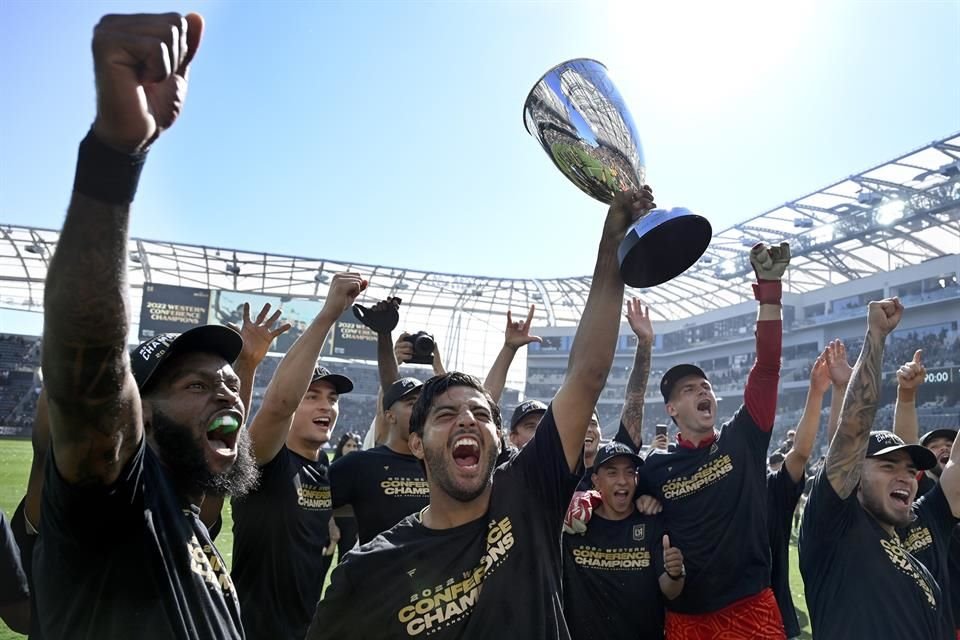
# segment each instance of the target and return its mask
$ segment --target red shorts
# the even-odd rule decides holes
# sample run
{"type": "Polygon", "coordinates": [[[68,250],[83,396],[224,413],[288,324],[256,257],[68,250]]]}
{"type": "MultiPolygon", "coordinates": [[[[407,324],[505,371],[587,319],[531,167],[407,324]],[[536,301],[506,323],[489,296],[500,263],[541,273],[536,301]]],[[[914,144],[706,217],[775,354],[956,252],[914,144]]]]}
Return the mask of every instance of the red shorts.
{"type": "Polygon", "coordinates": [[[772,589],[767,588],[759,593],[737,601],[720,610],[705,614],[685,614],[667,611],[665,623],[666,640],[785,640],[785,634],[781,617],[772,589]]]}

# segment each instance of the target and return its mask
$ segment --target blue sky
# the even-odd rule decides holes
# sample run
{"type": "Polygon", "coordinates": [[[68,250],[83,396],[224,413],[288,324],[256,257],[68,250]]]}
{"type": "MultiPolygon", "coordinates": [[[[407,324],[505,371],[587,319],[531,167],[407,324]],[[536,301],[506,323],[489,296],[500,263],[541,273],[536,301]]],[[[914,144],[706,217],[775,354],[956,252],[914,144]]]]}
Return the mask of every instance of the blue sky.
{"type": "Polygon", "coordinates": [[[523,128],[522,103],[533,82],[552,65],[572,57],[594,57],[607,64],[643,139],[649,179],[661,205],[681,205],[708,217],[717,230],[960,129],[960,2],[526,2],[55,2],[4,0],[0,4],[0,66],[5,83],[0,108],[0,222],[60,227],[72,179],[76,147],[93,117],[94,91],[89,39],[99,15],[110,12],[196,10],[206,17],[206,34],[192,71],[190,94],[182,120],[158,141],[145,170],[132,220],[132,234],[146,238],[471,274],[524,277],[576,276],[591,272],[605,208],[566,181],[523,128]]]}

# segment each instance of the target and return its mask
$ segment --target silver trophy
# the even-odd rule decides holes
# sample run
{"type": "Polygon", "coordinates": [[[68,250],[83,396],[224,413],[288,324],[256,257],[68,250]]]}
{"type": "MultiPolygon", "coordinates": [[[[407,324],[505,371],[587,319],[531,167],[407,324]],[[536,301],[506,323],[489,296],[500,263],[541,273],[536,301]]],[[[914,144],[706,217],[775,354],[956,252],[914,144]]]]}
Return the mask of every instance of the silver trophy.
{"type": "MultiPolygon", "coordinates": [[[[645,164],[639,137],[631,116],[604,65],[592,59],[574,59],[553,67],[536,83],[524,103],[524,121],[528,132],[535,137],[563,174],[589,196],[607,204],[611,203],[618,192],[642,188],[645,182],[645,164]]],[[[666,282],[683,273],[702,256],[712,237],[711,225],[707,219],[680,207],[668,210],[656,209],[643,216],[630,228],[618,251],[621,276],[626,284],[633,287],[652,287],[666,282]]]]}

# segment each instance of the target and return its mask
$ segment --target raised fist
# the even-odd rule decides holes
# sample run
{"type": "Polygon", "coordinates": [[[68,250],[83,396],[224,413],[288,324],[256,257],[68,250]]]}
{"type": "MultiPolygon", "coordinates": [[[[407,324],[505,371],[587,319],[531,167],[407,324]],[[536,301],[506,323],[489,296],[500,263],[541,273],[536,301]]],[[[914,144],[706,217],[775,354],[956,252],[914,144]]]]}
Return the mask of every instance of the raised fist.
{"type": "Polygon", "coordinates": [[[788,242],[781,242],[779,246],[768,246],[761,242],[753,246],[750,253],[750,260],[758,280],[780,280],[784,273],[790,260],[790,250],[788,242]]]}
{"type": "Polygon", "coordinates": [[[869,330],[878,332],[880,336],[885,337],[895,329],[902,317],[902,313],[904,308],[897,297],[893,297],[879,301],[873,301],[868,303],[868,326],[869,330]]]}
{"type": "Polygon", "coordinates": [[[327,312],[338,318],[354,301],[367,286],[368,282],[357,273],[349,272],[335,273],[330,285],[328,294],[322,312],[327,312]]]}
{"type": "Polygon", "coordinates": [[[143,151],[166,129],[172,126],[182,110],[187,91],[188,68],[199,46],[203,29],[203,19],[197,14],[161,14],[111,15],[104,16],[94,30],[93,49],[97,96],[97,113],[93,128],[95,134],[101,142],[123,152],[143,151]]]}

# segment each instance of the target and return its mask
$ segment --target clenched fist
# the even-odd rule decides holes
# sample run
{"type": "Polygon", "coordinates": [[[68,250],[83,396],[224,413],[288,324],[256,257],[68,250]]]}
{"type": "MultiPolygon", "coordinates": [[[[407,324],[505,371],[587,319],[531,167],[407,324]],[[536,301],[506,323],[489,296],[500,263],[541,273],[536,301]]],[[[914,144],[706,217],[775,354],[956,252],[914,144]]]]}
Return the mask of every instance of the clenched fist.
{"type": "Polygon", "coordinates": [[[92,43],[97,91],[97,113],[93,128],[94,133],[101,142],[120,151],[129,153],[146,150],[159,135],[173,124],[182,110],[187,91],[188,68],[196,53],[203,30],[203,19],[197,14],[161,14],[109,15],[103,17],[95,29],[92,43]]]}

